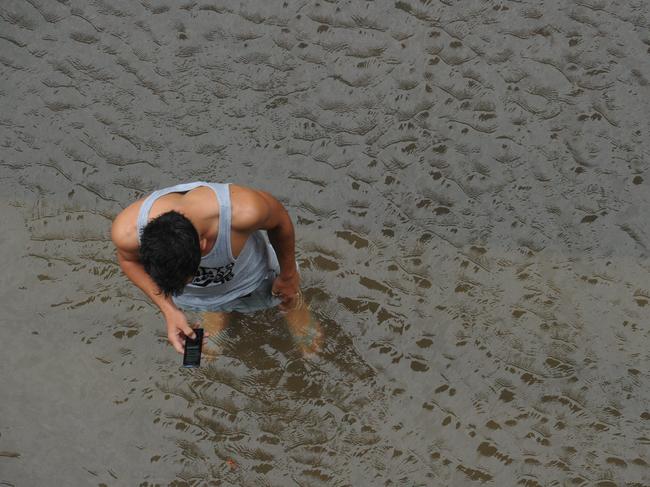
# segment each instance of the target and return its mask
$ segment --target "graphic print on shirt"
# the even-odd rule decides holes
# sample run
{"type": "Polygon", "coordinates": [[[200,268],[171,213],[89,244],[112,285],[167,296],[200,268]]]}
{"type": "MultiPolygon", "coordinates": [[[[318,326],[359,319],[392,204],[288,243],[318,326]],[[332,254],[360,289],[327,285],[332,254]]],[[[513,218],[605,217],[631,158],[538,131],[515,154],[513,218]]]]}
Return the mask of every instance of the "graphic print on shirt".
{"type": "Polygon", "coordinates": [[[224,266],[215,268],[203,267],[199,267],[195,276],[190,285],[201,287],[205,287],[222,284],[229,281],[234,278],[234,274],[232,270],[234,266],[234,262],[224,266]]]}

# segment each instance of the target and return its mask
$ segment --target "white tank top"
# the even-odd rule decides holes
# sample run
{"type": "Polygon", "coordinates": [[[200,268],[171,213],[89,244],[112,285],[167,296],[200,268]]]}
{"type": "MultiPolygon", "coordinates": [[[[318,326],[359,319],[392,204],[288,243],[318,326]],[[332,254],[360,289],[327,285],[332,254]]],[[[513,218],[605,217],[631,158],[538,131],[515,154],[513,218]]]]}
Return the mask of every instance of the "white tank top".
{"type": "Polygon", "coordinates": [[[279,275],[279,266],[275,252],[269,242],[265,231],[256,231],[250,235],[237,258],[233,257],[231,246],[231,210],[229,184],[193,182],[173,186],[155,191],[145,199],[138,214],[137,227],[138,240],[149,219],[148,215],[155,200],[169,193],[184,193],[200,186],[207,186],[213,189],[219,205],[219,226],[217,239],[211,251],[201,258],[200,266],[192,282],[186,286],[182,295],[172,298],[179,307],[191,307],[195,308],[216,307],[253,292],[272,271],[279,275]]]}

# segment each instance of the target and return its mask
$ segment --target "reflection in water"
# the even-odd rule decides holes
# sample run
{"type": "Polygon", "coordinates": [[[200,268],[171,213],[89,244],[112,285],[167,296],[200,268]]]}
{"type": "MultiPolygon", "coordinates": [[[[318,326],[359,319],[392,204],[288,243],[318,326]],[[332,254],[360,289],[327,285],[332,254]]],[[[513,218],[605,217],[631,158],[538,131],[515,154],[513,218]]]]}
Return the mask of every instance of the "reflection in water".
{"type": "Polygon", "coordinates": [[[439,485],[646,485],[649,475],[648,272],[647,111],[641,102],[648,86],[648,6],[643,2],[498,2],[250,3],[240,9],[219,1],[165,5],[148,2],[15,2],[0,5],[0,61],[3,65],[0,178],[3,201],[3,307],[6,321],[21,327],[0,327],[11,373],[1,374],[3,391],[29,384],[0,402],[7,427],[0,431],[0,483],[82,485],[439,485]],[[235,182],[268,190],[284,202],[296,223],[303,288],[324,337],[318,353],[304,356],[281,315],[271,312],[235,317],[215,341],[216,359],[197,370],[183,370],[151,305],[120,274],[107,233],[112,219],[126,203],[174,182],[200,180],[235,182]],[[38,404],[56,405],[42,414],[38,404]]]}
{"type": "MultiPolygon", "coordinates": [[[[310,476],[325,482],[337,475],[336,457],[352,447],[355,452],[359,445],[375,444],[379,439],[368,434],[370,425],[362,426],[354,409],[371,404],[371,398],[376,395],[369,380],[373,371],[367,370],[360,377],[358,368],[345,369],[343,360],[337,366],[332,359],[346,357],[352,365],[364,362],[348,345],[331,341],[321,355],[313,360],[303,358],[299,348],[292,346],[283,318],[278,316],[268,323],[271,313],[266,313],[263,317],[255,318],[240,316],[225,331],[227,338],[221,340],[222,349],[219,359],[207,366],[188,373],[184,381],[174,384],[159,384],[161,391],[184,399],[194,411],[189,415],[165,411],[163,423],[173,420],[175,428],[192,437],[191,442],[184,443],[178,455],[199,460],[186,462],[186,471],[178,476],[210,478],[216,474],[206,466],[220,465],[218,478],[232,482],[252,482],[282,474],[276,471],[288,468],[297,472],[307,468],[310,476]],[[342,432],[353,441],[351,446],[334,441],[342,432]],[[237,461],[238,469],[223,469],[229,459],[237,461]],[[341,429],[340,420],[355,426],[352,430],[341,429]]],[[[330,321],[325,328],[335,332],[337,327],[330,321]]]]}

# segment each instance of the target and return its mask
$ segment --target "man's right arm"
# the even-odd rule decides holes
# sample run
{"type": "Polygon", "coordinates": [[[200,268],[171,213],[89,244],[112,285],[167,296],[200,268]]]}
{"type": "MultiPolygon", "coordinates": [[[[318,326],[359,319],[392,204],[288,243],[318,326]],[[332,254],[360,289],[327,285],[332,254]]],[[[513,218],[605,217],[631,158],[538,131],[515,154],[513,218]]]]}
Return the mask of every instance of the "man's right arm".
{"type": "Polygon", "coordinates": [[[138,288],[142,290],[161,311],[164,315],[178,309],[170,298],[166,297],[161,293],[159,293],[158,287],[144,269],[141,263],[130,255],[124,252],[118,248],[117,253],[117,259],[121,269],[124,273],[138,288]]]}
{"type": "Polygon", "coordinates": [[[166,321],[169,341],[179,353],[183,353],[183,336],[195,337],[194,331],[188,324],[183,312],[179,310],[170,297],[167,297],[159,291],[158,287],[145,270],[138,258],[138,244],[124,227],[123,217],[121,213],[114,222],[111,231],[111,238],[117,250],[117,260],[123,272],[138,288],[142,290],[161,311],[166,321]]]}

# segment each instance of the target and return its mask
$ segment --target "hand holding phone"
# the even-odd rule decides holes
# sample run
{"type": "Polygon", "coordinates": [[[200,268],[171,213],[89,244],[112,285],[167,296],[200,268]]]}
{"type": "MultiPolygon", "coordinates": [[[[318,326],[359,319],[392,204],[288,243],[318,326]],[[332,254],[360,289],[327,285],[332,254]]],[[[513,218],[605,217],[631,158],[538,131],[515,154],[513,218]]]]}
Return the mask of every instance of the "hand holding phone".
{"type": "Polygon", "coordinates": [[[196,368],[200,366],[200,362],[204,331],[201,327],[194,329],[195,335],[195,339],[192,339],[186,336],[185,343],[183,361],[183,367],[190,368],[196,368]]]}

